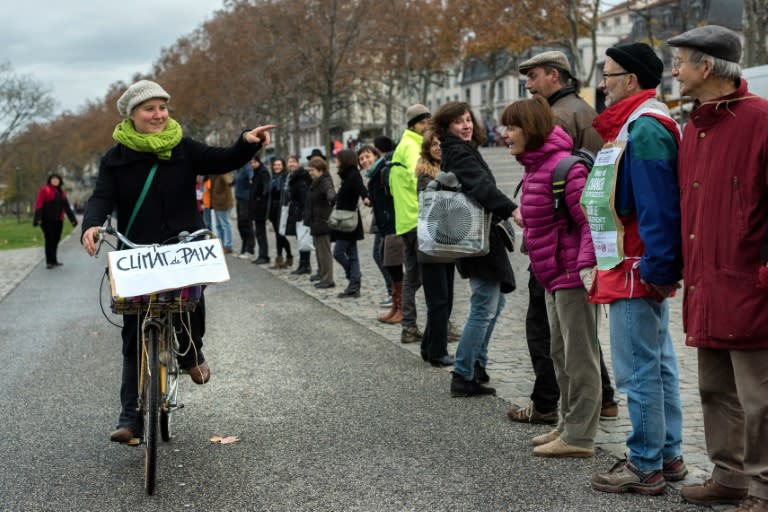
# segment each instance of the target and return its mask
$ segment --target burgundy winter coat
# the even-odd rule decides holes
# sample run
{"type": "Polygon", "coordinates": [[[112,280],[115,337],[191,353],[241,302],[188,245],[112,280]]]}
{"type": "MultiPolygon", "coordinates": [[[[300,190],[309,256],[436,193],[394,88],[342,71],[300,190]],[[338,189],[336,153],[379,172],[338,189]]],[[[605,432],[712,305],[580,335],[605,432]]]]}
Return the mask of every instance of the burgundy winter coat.
{"type": "Polygon", "coordinates": [[[565,201],[568,215],[562,213],[555,218],[552,178],[557,162],[571,154],[573,142],[568,134],[559,126],[555,127],[543,146],[536,150],[522,153],[517,160],[525,167],[520,208],[524,223],[526,243],[531,261],[531,268],[538,280],[547,291],[583,287],[578,270],[595,266],[596,260],[588,223],[579,204],[580,197],[586,182],[588,171],[584,165],[576,164],[568,175],[565,187],[565,201]]]}
{"type": "Polygon", "coordinates": [[[768,349],[768,289],[758,287],[758,272],[768,258],[761,250],[768,241],[768,101],[750,94],[744,79],[735,93],[695,107],[685,128],[678,163],[681,197],[683,248],[683,276],[685,288],[683,315],[686,345],[711,349],[768,349]]]}

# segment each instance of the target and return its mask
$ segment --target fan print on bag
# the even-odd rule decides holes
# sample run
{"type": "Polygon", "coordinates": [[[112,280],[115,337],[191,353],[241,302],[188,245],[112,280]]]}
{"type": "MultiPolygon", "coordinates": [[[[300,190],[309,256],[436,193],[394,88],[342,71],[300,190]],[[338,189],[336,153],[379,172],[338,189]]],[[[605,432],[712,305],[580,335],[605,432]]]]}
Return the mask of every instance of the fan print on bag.
{"type": "Polygon", "coordinates": [[[460,186],[454,175],[444,176],[442,172],[419,196],[419,213],[417,231],[419,250],[429,255],[456,258],[486,255],[489,249],[490,214],[486,214],[481,206],[460,191],[460,186]]]}

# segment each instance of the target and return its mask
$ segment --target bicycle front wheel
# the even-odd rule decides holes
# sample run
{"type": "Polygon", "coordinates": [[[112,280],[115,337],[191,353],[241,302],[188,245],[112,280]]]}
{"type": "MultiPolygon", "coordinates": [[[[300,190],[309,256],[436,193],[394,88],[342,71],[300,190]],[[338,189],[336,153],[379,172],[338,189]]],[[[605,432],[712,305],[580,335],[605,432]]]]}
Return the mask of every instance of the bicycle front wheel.
{"type": "Polygon", "coordinates": [[[156,480],[157,458],[157,450],[158,412],[160,407],[159,384],[160,373],[158,356],[159,330],[156,326],[149,326],[146,331],[146,342],[144,346],[144,354],[145,360],[143,380],[143,401],[145,456],[145,490],[150,496],[154,492],[156,480]]]}

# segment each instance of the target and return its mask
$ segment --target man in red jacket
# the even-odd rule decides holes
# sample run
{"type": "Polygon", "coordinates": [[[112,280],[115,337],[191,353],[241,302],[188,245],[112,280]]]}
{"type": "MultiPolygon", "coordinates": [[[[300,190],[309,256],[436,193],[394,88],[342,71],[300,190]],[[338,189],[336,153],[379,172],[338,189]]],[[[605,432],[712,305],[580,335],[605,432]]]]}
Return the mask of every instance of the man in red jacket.
{"type": "Polygon", "coordinates": [[[684,487],[681,492],[684,500],[701,505],[740,504],[739,511],[768,511],[768,334],[768,175],[768,101],[750,93],[740,71],[741,44],[738,35],[725,28],[712,25],[697,28],[670,39],[668,45],[679,48],[674,56],[672,73],[680,85],[681,95],[693,97],[696,101],[685,129],[679,157],[685,294],[683,313],[686,344],[697,348],[700,392],[708,454],[714,465],[711,478],[702,485],[684,487]]]}

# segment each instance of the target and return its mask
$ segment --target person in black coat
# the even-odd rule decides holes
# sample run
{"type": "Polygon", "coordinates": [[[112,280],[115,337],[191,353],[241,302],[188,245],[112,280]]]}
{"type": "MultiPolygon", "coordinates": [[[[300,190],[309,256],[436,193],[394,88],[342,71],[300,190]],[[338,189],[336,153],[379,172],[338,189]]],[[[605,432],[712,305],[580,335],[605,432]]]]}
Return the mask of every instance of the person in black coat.
{"type": "Polygon", "coordinates": [[[276,258],[272,269],[284,269],[292,266],[293,260],[290,243],[286,236],[287,232],[280,234],[280,228],[283,206],[288,204],[288,199],[287,184],[288,174],[286,162],[283,158],[273,158],[271,162],[271,169],[272,175],[270,187],[270,196],[269,219],[275,233],[276,249],[276,258]],[[285,258],[282,256],[285,251],[285,258]]]}
{"type": "Polygon", "coordinates": [[[316,282],[314,286],[320,289],[326,289],[335,287],[330,237],[331,231],[328,224],[328,220],[336,198],[336,192],[324,158],[312,158],[308,164],[308,171],[313,181],[310,186],[305,204],[303,223],[309,227],[316,253],[318,272],[309,279],[316,282]]]}
{"type": "Polygon", "coordinates": [[[253,224],[255,232],[255,237],[258,247],[258,257],[251,262],[255,264],[265,264],[270,262],[266,226],[266,222],[269,215],[271,190],[270,185],[271,178],[269,172],[257,156],[251,162],[254,174],[251,181],[249,206],[250,210],[249,216],[253,224]]]}
{"type": "Polygon", "coordinates": [[[489,380],[485,367],[488,361],[488,344],[497,319],[505,304],[505,294],[515,290],[515,278],[501,234],[495,224],[510,218],[517,205],[498,188],[492,172],[476,148],[486,141],[482,125],[478,124],[468,104],[461,102],[450,102],[443,105],[432,118],[434,132],[439,137],[442,155],[441,168],[443,172],[455,174],[461,185],[462,192],[474,200],[493,216],[489,253],[483,256],[457,259],[457,268],[462,278],[469,279],[472,292],[470,300],[470,311],[456,352],[451,389],[452,396],[465,396],[487,394],[495,394],[495,389],[481,385],[489,380]]]}
{"type": "Polygon", "coordinates": [[[364,238],[362,221],[358,206],[361,197],[366,205],[370,205],[367,192],[358,169],[356,152],[345,148],[337,154],[338,165],[341,182],[336,198],[336,210],[356,211],[358,220],[355,230],[350,232],[343,232],[335,230],[331,231],[331,240],[335,242],[333,255],[335,260],[344,268],[348,284],[347,288],[339,294],[340,298],[352,297],[356,298],[360,296],[361,275],[359,257],[357,249],[357,241],[364,238]]]}
{"type": "Polygon", "coordinates": [[[310,234],[309,229],[302,221],[307,196],[312,179],[306,169],[300,166],[298,156],[289,156],[287,160],[288,174],[288,197],[289,205],[286,234],[295,236],[297,240],[297,249],[299,253],[299,262],[297,268],[290,274],[311,274],[310,260],[311,254],[310,234]]]}
{"type": "MultiPolygon", "coordinates": [[[[143,244],[162,243],[177,236],[182,231],[192,232],[205,226],[197,207],[196,182],[197,174],[222,174],[245,164],[255,152],[270,141],[268,130],[275,126],[267,125],[243,132],[229,148],[211,147],[184,136],[180,125],[169,116],[168,102],[170,95],[156,82],[141,80],[130,86],[117,101],[118,111],[124,119],[115,129],[113,137],[117,143],[101,159],[96,186],[88,202],[83,220],[81,241],[87,253],[93,257],[96,250],[96,234],[109,214],[117,210],[117,229],[135,243],[143,244]],[[139,205],[139,197],[148,181],[149,185],[144,201],[139,205]],[[149,181],[152,167],[158,171],[149,181]],[[130,221],[135,210],[135,220],[130,221]]],[[[138,382],[138,334],[141,320],[135,315],[124,315],[122,334],[123,371],[120,393],[122,408],[117,427],[109,438],[115,442],[132,443],[143,431],[142,419],[137,412],[138,382]]],[[[182,330],[179,339],[181,353],[186,353],[179,361],[182,368],[187,370],[195,383],[204,384],[210,377],[210,369],[201,351],[205,317],[204,299],[201,295],[200,303],[187,322],[191,337],[182,330]]]]}

